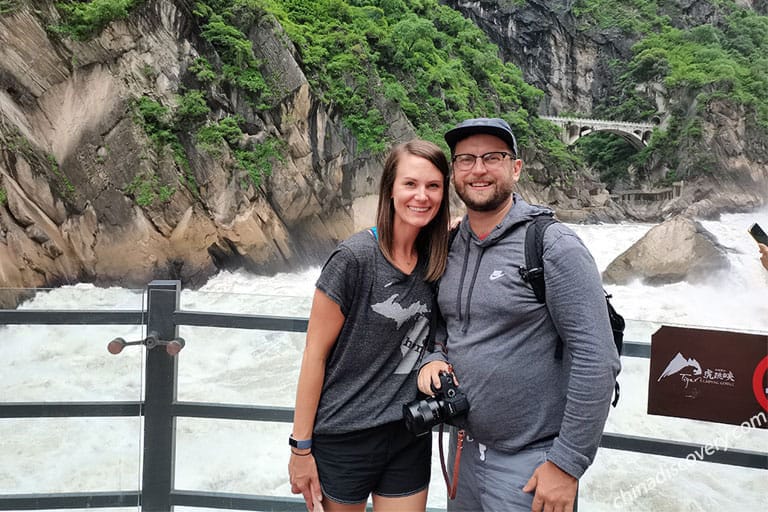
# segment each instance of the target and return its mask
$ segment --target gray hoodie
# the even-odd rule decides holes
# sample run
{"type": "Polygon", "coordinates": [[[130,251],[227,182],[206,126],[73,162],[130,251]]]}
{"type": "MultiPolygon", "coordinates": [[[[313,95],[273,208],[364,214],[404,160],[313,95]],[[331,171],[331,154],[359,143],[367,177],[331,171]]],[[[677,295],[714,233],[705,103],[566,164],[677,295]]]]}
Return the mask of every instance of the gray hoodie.
{"type": "Polygon", "coordinates": [[[545,232],[543,254],[547,303],[538,302],[530,285],[522,280],[517,269],[525,264],[524,245],[526,226],[529,220],[551,210],[527,204],[516,194],[514,205],[500,224],[482,241],[472,232],[465,217],[451,246],[446,271],[439,284],[438,301],[444,324],[438,331],[435,352],[426,356],[424,363],[441,358],[452,363],[462,391],[467,394],[470,409],[463,425],[476,440],[502,451],[513,452],[555,439],[547,459],[576,478],[580,478],[594,458],[607,416],[620,363],[613,341],[600,275],[589,251],[571,229],[560,223],[553,224],[545,232]],[[554,357],[558,335],[564,342],[564,355],[561,360],[554,357]]]}

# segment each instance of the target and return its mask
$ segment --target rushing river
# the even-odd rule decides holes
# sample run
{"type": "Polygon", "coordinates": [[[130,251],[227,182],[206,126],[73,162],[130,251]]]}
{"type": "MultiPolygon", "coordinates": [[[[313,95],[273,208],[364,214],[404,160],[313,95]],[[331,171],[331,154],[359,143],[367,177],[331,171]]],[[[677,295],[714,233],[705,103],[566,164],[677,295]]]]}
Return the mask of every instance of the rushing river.
{"type": "MultiPolygon", "coordinates": [[[[141,422],[138,418],[54,418],[46,419],[0,420],[0,494],[134,490],[140,486],[141,422]]],[[[129,340],[144,337],[141,328],[128,326],[10,326],[0,328],[0,402],[55,401],[136,400],[142,398],[143,349],[131,346],[115,357],[106,351],[106,343],[117,335],[129,340]]],[[[723,215],[719,221],[701,221],[729,251],[731,270],[698,284],[682,283],[650,288],[639,283],[607,287],[615,306],[629,321],[627,340],[649,342],[651,334],[662,324],[697,326],[768,334],[768,272],[760,266],[757,249],[746,230],[753,221],[768,227],[768,212],[723,215]]],[[[765,510],[768,505],[768,471],[601,449],[580,486],[580,510],[592,512],[623,510],[661,512],[743,510],[765,510]]],[[[304,339],[303,334],[182,327],[179,333],[188,343],[179,356],[179,400],[215,402],[292,406],[304,339]]],[[[290,496],[287,469],[289,424],[184,418],[178,420],[176,484],[177,489],[290,496]]],[[[646,414],[649,360],[624,357],[621,375],[622,398],[609,417],[605,431],[707,445],[720,438],[729,438],[728,448],[768,452],[768,431],[646,414]]],[[[181,309],[307,317],[318,267],[299,272],[269,276],[223,271],[198,290],[181,292],[181,309]]],[[[143,291],[80,284],[42,292],[21,307],[33,309],[140,309],[145,301],[143,291]]],[[[653,226],[649,224],[573,225],[593,253],[601,270],[653,226]]],[[[446,495],[437,455],[434,460],[429,507],[443,507],[446,495]]]]}

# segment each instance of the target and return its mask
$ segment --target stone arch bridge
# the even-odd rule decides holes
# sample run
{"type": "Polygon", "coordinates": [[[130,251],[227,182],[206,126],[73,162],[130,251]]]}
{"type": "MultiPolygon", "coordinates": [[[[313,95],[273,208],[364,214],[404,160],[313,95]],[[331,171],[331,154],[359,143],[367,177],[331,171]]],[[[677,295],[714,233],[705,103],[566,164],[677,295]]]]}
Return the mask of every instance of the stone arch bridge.
{"type": "Polygon", "coordinates": [[[572,145],[580,138],[594,132],[607,132],[615,134],[623,138],[634,147],[639,150],[648,144],[653,130],[656,125],[649,123],[637,123],[580,118],[541,116],[541,118],[549,121],[561,127],[561,139],[568,145],[572,145]]]}

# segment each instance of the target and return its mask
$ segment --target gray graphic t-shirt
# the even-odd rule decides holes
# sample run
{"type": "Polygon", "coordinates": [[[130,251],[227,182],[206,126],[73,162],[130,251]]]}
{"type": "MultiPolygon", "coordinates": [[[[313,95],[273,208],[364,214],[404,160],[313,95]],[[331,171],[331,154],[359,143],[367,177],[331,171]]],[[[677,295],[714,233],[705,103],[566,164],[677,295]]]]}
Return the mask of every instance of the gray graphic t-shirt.
{"type": "Polygon", "coordinates": [[[429,334],[434,298],[433,285],[424,281],[425,261],[420,261],[411,275],[406,275],[394,267],[384,258],[372,233],[365,230],[340,243],[324,265],[316,286],[341,307],[345,320],[341,332],[328,357],[324,383],[315,423],[315,434],[343,433],[373,427],[402,419],[402,406],[417,397],[417,372],[429,334]]]}

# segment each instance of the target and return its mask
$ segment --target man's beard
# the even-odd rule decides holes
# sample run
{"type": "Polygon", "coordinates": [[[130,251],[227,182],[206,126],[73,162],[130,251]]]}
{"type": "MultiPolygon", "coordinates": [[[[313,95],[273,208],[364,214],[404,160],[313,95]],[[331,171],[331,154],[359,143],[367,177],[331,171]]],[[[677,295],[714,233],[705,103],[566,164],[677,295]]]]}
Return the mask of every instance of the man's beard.
{"type": "Polygon", "coordinates": [[[465,204],[468,209],[485,212],[490,211],[495,211],[504,205],[508,200],[513,191],[514,187],[514,183],[505,183],[503,187],[499,182],[496,182],[497,187],[495,192],[490,198],[482,200],[477,200],[471,197],[465,191],[472,188],[466,183],[461,191],[455,186],[456,193],[465,204]]]}

